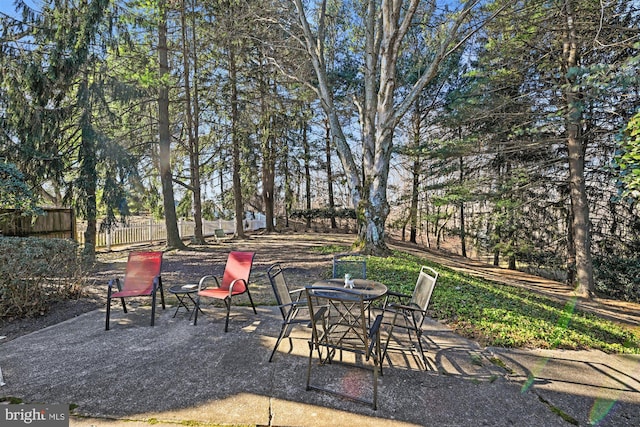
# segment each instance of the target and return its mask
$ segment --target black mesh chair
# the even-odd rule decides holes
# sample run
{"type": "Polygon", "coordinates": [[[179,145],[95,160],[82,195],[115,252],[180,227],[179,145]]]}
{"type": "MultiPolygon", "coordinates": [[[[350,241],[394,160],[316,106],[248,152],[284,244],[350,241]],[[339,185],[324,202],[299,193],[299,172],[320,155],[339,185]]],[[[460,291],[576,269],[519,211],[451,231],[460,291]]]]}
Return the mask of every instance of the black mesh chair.
{"type": "Polygon", "coordinates": [[[366,257],[359,254],[345,253],[333,255],[333,267],[332,278],[344,278],[347,273],[351,279],[366,279],[367,274],[366,267],[366,257]]]}
{"type": "MultiPolygon", "coordinates": [[[[377,409],[377,389],[378,377],[381,372],[382,355],[380,341],[380,329],[384,314],[380,314],[370,323],[363,295],[355,290],[331,287],[306,287],[308,306],[312,324],[312,338],[309,344],[309,361],[307,373],[307,390],[318,390],[372,405],[373,409],[377,409]],[[356,390],[337,375],[328,384],[322,385],[312,382],[313,353],[315,348],[318,352],[318,361],[320,366],[328,366],[336,362],[346,363],[343,358],[343,352],[355,354],[354,362],[347,364],[358,368],[373,369],[373,385],[370,399],[366,398],[367,390],[356,390]]],[[[322,375],[324,379],[333,377],[330,375],[322,375]]]]}
{"type": "Polygon", "coordinates": [[[293,348],[293,343],[289,335],[293,326],[297,324],[309,324],[310,321],[307,310],[307,301],[300,298],[304,293],[304,288],[295,289],[291,290],[286,281],[284,271],[279,264],[274,264],[266,271],[273,290],[281,314],[283,319],[280,332],[278,338],[268,361],[271,362],[281,342],[284,338],[288,338],[290,345],[290,352],[293,348]],[[301,309],[305,316],[298,317],[301,309]]]}
{"type": "MultiPolygon", "coordinates": [[[[388,290],[384,308],[384,312],[393,313],[392,330],[394,331],[399,328],[407,331],[410,345],[407,349],[418,351],[426,370],[427,362],[422,343],[422,328],[424,320],[427,316],[427,310],[438,276],[438,272],[424,265],[421,269],[412,295],[403,294],[388,290]]],[[[385,347],[385,354],[388,347],[388,344],[392,334],[390,334],[385,347]]]]}

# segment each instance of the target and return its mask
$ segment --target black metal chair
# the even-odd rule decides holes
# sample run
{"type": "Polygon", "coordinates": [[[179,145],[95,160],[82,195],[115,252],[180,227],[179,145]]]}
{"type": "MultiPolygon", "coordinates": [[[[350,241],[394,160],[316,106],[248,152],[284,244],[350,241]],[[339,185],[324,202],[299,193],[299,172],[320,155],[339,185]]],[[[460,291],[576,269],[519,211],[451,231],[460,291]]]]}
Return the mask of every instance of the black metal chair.
{"type": "MultiPolygon", "coordinates": [[[[426,266],[422,266],[412,295],[403,294],[392,291],[387,292],[384,309],[385,312],[393,313],[392,331],[398,328],[406,330],[409,338],[410,346],[398,348],[418,351],[426,370],[427,362],[422,343],[422,328],[424,321],[427,316],[427,310],[438,276],[438,272],[431,268],[426,266]]],[[[392,333],[390,333],[385,346],[385,356],[386,351],[389,347],[389,343],[392,333]]]]}
{"type": "Polygon", "coordinates": [[[304,292],[304,288],[294,289],[293,290],[289,287],[285,278],[284,271],[280,265],[276,263],[267,269],[267,274],[276,298],[277,303],[283,319],[280,332],[278,338],[268,361],[271,362],[281,342],[284,338],[288,338],[291,350],[293,349],[293,343],[289,335],[293,326],[297,324],[309,324],[310,320],[308,314],[304,317],[298,317],[300,310],[307,311],[307,301],[300,298],[304,292]]]}
{"type": "Polygon", "coordinates": [[[362,294],[352,289],[329,287],[306,287],[306,292],[312,327],[312,338],[309,344],[309,360],[307,374],[306,390],[316,390],[326,392],[360,402],[372,405],[373,409],[377,410],[377,391],[378,377],[381,373],[382,354],[380,342],[380,329],[384,313],[378,315],[373,322],[369,325],[368,311],[362,294]],[[329,365],[335,362],[345,363],[343,359],[343,352],[349,352],[362,357],[356,357],[352,366],[369,369],[372,362],[373,378],[372,399],[362,398],[363,392],[352,393],[354,390],[347,385],[345,390],[337,381],[329,387],[312,383],[313,353],[315,348],[318,352],[318,361],[320,365],[329,365]],[[336,360],[336,353],[341,356],[336,360]],[[358,363],[363,356],[364,361],[358,363]]]}
{"type": "Polygon", "coordinates": [[[343,253],[334,255],[333,260],[333,267],[332,278],[344,278],[346,274],[349,274],[350,279],[366,279],[367,274],[366,263],[366,257],[362,255],[354,253],[343,253]]]}

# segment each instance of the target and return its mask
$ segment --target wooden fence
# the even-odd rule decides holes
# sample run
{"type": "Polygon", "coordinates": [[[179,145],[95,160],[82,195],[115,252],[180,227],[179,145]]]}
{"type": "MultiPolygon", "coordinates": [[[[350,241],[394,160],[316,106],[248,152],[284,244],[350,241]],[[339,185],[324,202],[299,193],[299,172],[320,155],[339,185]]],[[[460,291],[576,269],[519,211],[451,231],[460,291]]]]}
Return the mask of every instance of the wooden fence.
{"type": "Polygon", "coordinates": [[[76,232],[76,222],[74,213],[72,209],[60,208],[43,208],[44,215],[33,216],[29,215],[23,216],[20,211],[12,209],[0,209],[0,234],[7,236],[17,236],[24,237],[28,236],[48,238],[75,238],[76,232]]]}

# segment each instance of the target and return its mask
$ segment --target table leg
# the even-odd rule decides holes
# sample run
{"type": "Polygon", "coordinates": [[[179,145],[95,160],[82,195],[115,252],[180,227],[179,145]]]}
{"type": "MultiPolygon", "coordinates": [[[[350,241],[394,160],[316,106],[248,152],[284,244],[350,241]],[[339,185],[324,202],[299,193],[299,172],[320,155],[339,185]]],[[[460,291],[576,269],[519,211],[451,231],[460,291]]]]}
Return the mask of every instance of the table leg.
{"type": "Polygon", "coordinates": [[[185,296],[188,296],[193,300],[188,293],[175,293],[176,297],[178,300],[178,304],[174,313],[173,317],[175,318],[180,308],[180,307],[184,307],[187,311],[191,311],[186,303],[184,302],[185,296]]]}
{"type": "MultiPolygon", "coordinates": [[[[193,304],[193,305],[200,313],[204,315],[204,313],[200,307],[196,304],[196,302],[189,292],[185,295],[189,297],[189,298],[193,304]]],[[[194,313],[192,312],[190,315],[189,319],[190,321],[194,313]]]]}

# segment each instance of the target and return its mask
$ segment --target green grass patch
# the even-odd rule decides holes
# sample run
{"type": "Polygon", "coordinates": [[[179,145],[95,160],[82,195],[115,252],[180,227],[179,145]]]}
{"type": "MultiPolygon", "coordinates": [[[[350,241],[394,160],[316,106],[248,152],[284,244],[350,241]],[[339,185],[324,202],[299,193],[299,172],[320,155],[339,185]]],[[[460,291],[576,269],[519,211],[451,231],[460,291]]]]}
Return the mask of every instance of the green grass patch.
{"type": "Polygon", "coordinates": [[[348,252],[350,251],[350,247],[345,245],[325,245],[323,246],[315,247],[311,249],[314,253],[315,252],[322,254],[332,254],[348,252]]]}
{"type": "Polygon", "coordinates": [[[22,404],[23,402],[24,401],[20,398],[9,396],[7,397],[0,397],[0,402],[8,402],[8,404],[22,404]]]}
{"type": "MultiPolygon", "coordinates": [[[[368,257],[367,262],[367,277],[382,282],[392,290],[411,294],[421,266],[426,265],[436,269],[440,275],[432,297],[429,309],[432,316],[447,324],[459,335],[479,341],[482,345],[517,348],[576,349],[596,349],[609,353],[625,353],[640,354],[640,331],[577,309],[575,299],[563,303],[530,290],[499,283],[461,273],[411,254],[395,251],[391,257],[368,257]]],[[[330,247],[325,247],[325,253],[338,252],[344,249],[334,250],[330,247]]]]}

